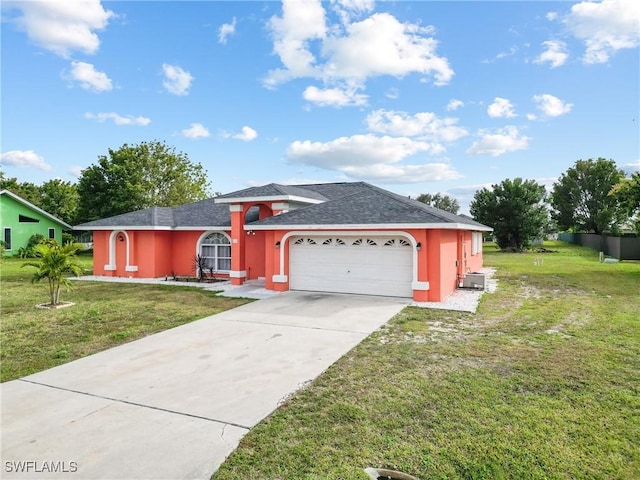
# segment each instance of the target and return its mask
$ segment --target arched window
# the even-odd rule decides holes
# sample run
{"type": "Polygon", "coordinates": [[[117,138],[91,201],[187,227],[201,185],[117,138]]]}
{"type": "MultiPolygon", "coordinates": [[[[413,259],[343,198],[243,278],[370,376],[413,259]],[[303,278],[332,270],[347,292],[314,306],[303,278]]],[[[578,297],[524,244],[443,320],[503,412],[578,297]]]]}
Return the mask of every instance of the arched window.
{"type": "Polygon", "coordinates": [[[221,233],[211,233],[202,239],[200,247],[200,255],[205,258],[208,271],[209,269],[217,272],[228,272],[231,268],[231,245],[227,236],[221,233]]]}

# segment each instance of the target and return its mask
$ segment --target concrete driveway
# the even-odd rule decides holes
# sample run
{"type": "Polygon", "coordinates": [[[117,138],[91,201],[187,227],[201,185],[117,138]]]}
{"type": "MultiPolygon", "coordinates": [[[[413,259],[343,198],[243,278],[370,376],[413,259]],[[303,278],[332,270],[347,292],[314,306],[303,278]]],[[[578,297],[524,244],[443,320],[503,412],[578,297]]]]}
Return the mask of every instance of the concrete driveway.
{"type": "Polygon", "coordinates": [[[250,429],[274,410],[282,399],[319,374],[412,301],[407,299],[299,292],[286,292],[84,358],[52,369],[1,385],[2,419],[2,478],[153,479],[208,479],[250,429]]]}

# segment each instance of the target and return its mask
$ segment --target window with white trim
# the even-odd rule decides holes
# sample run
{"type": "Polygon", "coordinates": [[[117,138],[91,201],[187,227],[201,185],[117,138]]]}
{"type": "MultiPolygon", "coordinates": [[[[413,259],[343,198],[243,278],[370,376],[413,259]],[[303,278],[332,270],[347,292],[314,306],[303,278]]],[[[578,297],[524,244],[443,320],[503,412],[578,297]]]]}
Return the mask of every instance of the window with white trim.
{"type": "Polygon", "coordinates": [[[476,255],[482,252],[482,232],[472,232],[472,249],[471,253],[472,255],[476,255]]]}
{"type": "Polygon", "coordinates": [[[205,258],[206,265],[208,270],[212,270],[218,272],[227,272],[231,270],[231,246],[229,238],[225,235],[221,233],[211,233],[202,239],[200,247],[200,255],[205,258]]]}
{"type": "Polygon", "coordinates": [[[4,232],[3,238],[5,245],[5,249],[8,250],[12,250],[12,231],[10,227],[6,227],[5,229],[4,227],[4,232]]]}

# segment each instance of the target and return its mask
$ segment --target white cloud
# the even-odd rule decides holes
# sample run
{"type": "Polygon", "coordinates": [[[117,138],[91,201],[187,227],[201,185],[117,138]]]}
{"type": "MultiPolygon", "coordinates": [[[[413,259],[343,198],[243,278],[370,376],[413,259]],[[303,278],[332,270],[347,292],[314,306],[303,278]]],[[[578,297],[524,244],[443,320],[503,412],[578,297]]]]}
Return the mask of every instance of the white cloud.
{"type": "Polygon", "coordinates": [[[149,118],[141,116],[135,116],[129,115],[123,116],[113,112],[102,112],[95,114],[88,112],[83,116],[88,119],[92,119],[102,123],[108,120],[112,120],[114,124],[119,126],[126,125],[144,126],[148,125],[151,121],[149,118]]]}
{"type": "Polygon", "coordinates": [[[510,47],[509,51],[503,52],[501,52],[496,55],[496,59],[500,59],[512,56],[518,51],[518,47],[514,46],[510,47]]]}
{"type": "Polygon", "coordinates": [[[472,155],[485,155],[498,156],[503,154],[528,148],[529,137],[521,135],[517,128],[513,126],[507,126],[503,128],[496,130],[494,134],[486,130],[480,130],[478,133],[480,140],[476,141],[465,153],[472,155]]]}
{"type": "Polygon", "coordinates": [[[196,139],[199,138],[205,138],[210,136],[210,133],[206,127],[199,123],[191,123],[189,128],[181,131],[182,135],[188,138],[196,139]]]}
{"type": "Polygon", "coordinates": [[[48,0],[38,1],[4,2],[8,7],[15,7],[22,11],[22,15],[11,20],[23,30],[34,43],[60,56],[67,58],[74,51],[78,51],[88,54],[95,54],[100,46],[100,41],[95,31],[103,30],[115,13],[103,8],[99,0],[78,0],[72,1],[48,0]]]}
{"type": "Polygon", "coordinates": [[[324,74],[330,78],[349,78],[361,80],[374,76],[389,75],[400,77],[410,73],[419,73],[434,77],[434,84],[439,85],[447,84],[454,74],[447,59],[436,54],[438,42],[428,35],[433,34],[433,28],[409,23],[402,23],[388,13],[377,13],[362,21],[350,24],[346,29],[346,36],[333,36],[326,38],[323,44],[323,52],[329,59],[323,70],[324,74]]]}
{"type": "Polygon", "coordinates": [[[162,67],[165,78],[162,85],[171,93],[180,96],[187,95],[194,78],[190,73],[175,65],[163,64],[162,67]]]}
{"type": "Polygon", "coordinates": [[[385,94],[385,96],[390,99],[394,100],[399,98],[399,92],[397,88],[391,87],[385,94]]]}
{"type": "Polygon", "coordinates": [[[464,106],[464,102],[460,100],[456,99],[451,99],[453,100],[450,100],[446,107],[447,112],[448,111],[454,111],[464,106]]]}
{"type": "Polygon", "coordinates": [[[39,170],[48,171],[53,168],[45,162],[43,157],[37,154],[32,150],[21,151],[19,150],[14,150],[0,154],[0,164],[18,167],[34,168],[39,170]]]}
{"type": "MultiPolygon", "coordinates": [[[[427,142],[418,141],[403,137],[378,136],[371,134],[343,137],[327,142],[295,141],[287,148],[287,155],[293,162],[329,169],[337,169],[342,171],[346,168],[356,166],[370,166],[374,164],[396,163],[407,157],[422,151],[429,152],[435,147],[427,142]]],[[[436,154],[440,149],[436,148],[436,154]]]]}
{"type": "Polygon", "coordinates": [[[483,59],[480,63],[487,64],[494,63],[495,61],[515,55],[518,51],[518,47],[517,46],[513,46],[507,51],[503,51],[498,53],[494,58],[490,59],[483,59]]]}
{"type": "Polygon", "coordinates": [[[74,166],[70,166],[67,172],[74,176],[79,178],[82,174],[82,172],[85,168],[86,167],[74,166]]]}
{"type": "Polygon", "coordinates": [[[569,55],[566,52],[566,45],[564,42],[556,40],[550,40],[542,43],[542,46],[547,49],[539,55],[534,61],[534,63],[541,64],[548,62],[552,69],[563,65],[566,61],[569,55]]]}
{"type": "Polygon", "coordinates": [[[369,12],[373,11],[375,3],[374,0],[329,0],[333,9],[340,17],[343,24],[348,24],[354,16],[360,16],[369,12]]]}
{"type": "Polygon", "coordinates": [[[507,99],[499,97],[495,97],[494,102],[488,106],[487,111],[488,115],[493,118],[512,118],[516,116],[514,109],[514,105],[507,99]]]}
{"type": "Polygon", "coordinates": [[[359,106],[366,105],[368,99],[367,95],[356,93],[356,89],[352,88],[348,88],[344,89],[340,88],[330,88],[320,89],[314,86],[308,86],[303,93],[303,98],[308,101],[320,106],[331,106],[335,107],[352,106],[359,106]]]}
{"type": "Polygon", "coordinates": [[[254,129],[248,126],[243,126],[241,132],[235,134],[228,132],[223,131],[220,135],[224,138],[230,138],[245,141],[251,141],[258,137],[258,133],[254,129]]]}
{"type": "Polygon", "coordinates": [[[81,87],[86,90],[97,92],[111,91],[113,87],[111,79],[103,72],[97,71],[93,65],[88,63],[77,61],[73,61],[71,64],[71,70],[68,74],[64,74],[63,77],[72,81],[79,82],[81,87]]]}
{"type": "MultiPolygon", "coordinates": [[[[436,52],[438,43],[432,36],[433,28],[410,23],[402,23],[388,13],[376,13],[361,21],[350,23],[350,15],[342,17],[343,25],[327,25],[326,13],[319,0],[304,2],[296,0],[284,0],[282,17],[272,16],[269,25],[274,41],[274,52],[279,56],[284,68],[269,71],[263,83],[270,88],[294,78],[308,77],[320,79],[328,83],[344,81],[361,83],[371,77],[386,75],[401,77],[410,73],[418,73],[433,77],[435,85],[443,85],[449,82],[454,74],[446,58],[438,56],[436,52]]],[[[340,8],[350,4],[350,12],[369,12],[369,2],[340,2],[340,8]]]]}
{"type": "Polygon", "coordinates": [[[234,16],[231,23],[224,24],[220,27],[218,37],[218,41],[222,44],[226,44],[228,36],[233,35],[235,32],[236,23],[236,19],[234,16]]]}
{"type": "Polygon", "coordinates": [[[287,156],[292,162],[340,172],[351,178],[364,179],[387,183],[410,183],[461,178],[459,174],[447,163],[432,163],[420,165],[408,165],[398,163],[406,158],[420,152],[440,153],[439,146],[402,137],[378,136],[371,134],[338,138],[328,142],[295,141],[287,148],[287,156]]]}
{"type": "Polygon", "coordinates": [[[407,137],[419,137],[419,139],[434,142],[434,147],[438,144],[438,153],[444,152],[444,148],[438,142],[452,142],[469,134],[465,128],[457,125],[458,119],[449,117],[441,118],[431,112],[421,112],[411,115],[405,112],[380,109],[370,113],[365,120],[369,130],[378,133],[407,137]]]}
{"type": "Polygon", "coordinates": [[[640,172],[640,159],[639,159],[635,162],[633,162],[625,164],[622,169],[629,175],[635,172],[640,172]]]}
{"type": "Polygon", "coordinates": [[[558,13],[556,12],[548,12],[545,17],[547,20],[552,21],[557,19],[558,17],[558,13]]]}
{"type": "Polygon", "coordinates": [[[573,106],[573,104],[568,103],[550,94],[542,94],[540,95],[534,95],[533,100],[536,104],[537,108],[547,117],[555,117],[560,116],[569,112],[573,106]]]}
{"type": "Polygon", "coordinates": [[[390,184],[395,183],[418,183],[436,181],[454,180],[463,177],[452,166],[446,163],[430,163],[419,165],[401,165],[377,164],[369,166],[363,166],[345,167],[342,171],[350,178],[368,180],[374,182],[390,184]]]}
{"type": "Polygon", "coordinates": [[[636,0],[604,0],[600,2],[585,1],[572,5],[570,13],[562,20],[569,31],[577,38],[584,41],[586,48],[583,58],[584,63],[589,64],[606,63],[613,54],[622,49],[637,48],[640,44],[640,3],[636,0]]]}
{"type": "Polygon", "coordinates": [[[309,49],[309,41],[322,38],[326,35],[325,12],[319,0],[314,0],[303,2],[296,0],[283,0],[282,6],[283,10],[282,17],[273,16],[269,23],[274,43],[274,52],[279,56],[284,68],[270,71],[265,80],[266,86],[273,86],[297,77],[315,77],[319,74],[314,65],[316,59],[309,49]]]}

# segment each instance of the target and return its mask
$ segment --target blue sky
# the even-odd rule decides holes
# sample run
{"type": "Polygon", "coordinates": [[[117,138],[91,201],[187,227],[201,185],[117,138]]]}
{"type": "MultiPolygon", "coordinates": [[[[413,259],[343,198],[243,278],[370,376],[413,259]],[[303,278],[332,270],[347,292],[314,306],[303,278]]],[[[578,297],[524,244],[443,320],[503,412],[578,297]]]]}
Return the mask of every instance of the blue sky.
{"type": "Polygon", "coordinates": [[[2,127],[0,168],[8,176],[38,184],[54,178],[76,182],[81,170],[126,143],[161,140],[205,166],[213,191],[225,192],[270,182],[295,183],[363,180],[404,195],[443,192],[457,198],[466,211],[476,189],[510,178],[534,179],[548,186],[578,159],[610,157],[628,172],[640,169],[640,54],[640,3],[635,0],[604,0],[600,2],[452,1],[431,2],[350,0],[265,2],[51,0],[2,2],[2,127]]]}

